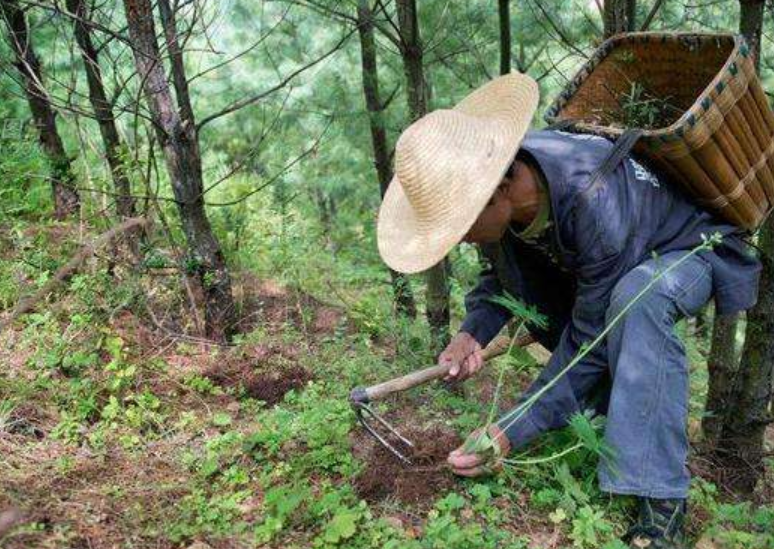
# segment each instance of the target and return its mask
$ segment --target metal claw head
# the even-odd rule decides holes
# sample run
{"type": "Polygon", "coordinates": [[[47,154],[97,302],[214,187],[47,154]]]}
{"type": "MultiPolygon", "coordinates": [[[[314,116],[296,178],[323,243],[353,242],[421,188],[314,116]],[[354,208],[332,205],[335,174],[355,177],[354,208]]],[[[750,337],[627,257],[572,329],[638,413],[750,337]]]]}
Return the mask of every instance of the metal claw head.
{"type": "Polygon", "coordinates": [[[371,421],[382,426],[387,432],[398,440],[408,448],[413,448],[414,444],[397,431],[394,427],[373,410],[368,404],[367,394],[360,389],[354,389],[350,396],[350,402],[359,422],[365,430],[396,457],[407,465],[412,465],[411,460],[407,457],[374,428],[371,421]]]}

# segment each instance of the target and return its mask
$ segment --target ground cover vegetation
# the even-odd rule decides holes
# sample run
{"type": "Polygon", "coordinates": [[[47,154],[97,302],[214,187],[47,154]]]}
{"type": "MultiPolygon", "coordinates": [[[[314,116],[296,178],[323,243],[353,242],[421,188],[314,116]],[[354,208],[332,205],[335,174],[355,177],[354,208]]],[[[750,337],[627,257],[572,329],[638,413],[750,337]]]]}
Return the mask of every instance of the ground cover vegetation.
{"type": "MultiPolygon", "coordinates": [[[[503,68],[526,71],[540,81],[543,108],[606,34],[627,29],[758,31],[763,86],[772,90],[771,9],[762,2],[587,2],[583,0],[529,0],[520,3],[464,2],[191,1],[49,2],[0,0],[0,392],[0,548],[239,548],[243,547],[454,548],[624,548],[621,538],[634,510],[633,502],[605,495],[596,487],[596,462],[605,458],[604,418],[578,415],[571,425],[512,455],[499,475],[472,480],[455,478],[445,466],[446,455],[471,431],[512,407],[549,355],[540,345],[510,349],[463,386],[432,383],[381,402],[374,407],[416,445],[405,466],[359,428],[348,400],[351,387],[372,384],[431,364],[444,332],[454,331],[464,313],[463,296],[475,283],[481,262],[474,247],[455,249],[442,273],[406,278],[386,270],[375,246],[375,212],[390,174],[391,148],[403,127],[423,109],[447,107],[503,68]],[[758,27],[745,19],[758,8],[758,27]],[[55,130],[60,144],[40,137],[55,130]]],[[[751,319],[737,319],[730,340],[732,364],[717,362],[719,331],[710,310],[678,327],[691,362],[691,538],[700,548],[774,548],[774,486],[771,429],[762,437],[763,453],[750,457],[754,475],[722,465],[710,446],[712,420],[726,421],[705,401],[720,368],[733,381],[751,319]]],[[[654,98],[634,83],[621,103],[628,117],[647,127],[672,114],[666,98],[654,98]]],[[[514,333],[540,317],[506,297],[517,316],[514,333]]],[[[727,391],[722,398],[747,401],[727,391]]]]}

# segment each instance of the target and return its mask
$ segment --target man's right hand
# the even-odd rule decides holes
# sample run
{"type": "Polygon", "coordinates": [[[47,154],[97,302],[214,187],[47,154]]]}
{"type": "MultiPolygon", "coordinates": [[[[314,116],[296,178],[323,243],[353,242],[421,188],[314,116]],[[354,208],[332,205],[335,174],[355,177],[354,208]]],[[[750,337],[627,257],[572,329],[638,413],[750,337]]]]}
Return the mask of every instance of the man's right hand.
{"type": "Polygon", "coordinates": [[[478,371],[484,364],[482,349],[481,345],[469,334],[465,332],[458,332],[453,338],[447,347],[440,355],[438,361],[438,365],[448,365],[449,371],[446,380],[463,380],[469,377],[478,371]]]}

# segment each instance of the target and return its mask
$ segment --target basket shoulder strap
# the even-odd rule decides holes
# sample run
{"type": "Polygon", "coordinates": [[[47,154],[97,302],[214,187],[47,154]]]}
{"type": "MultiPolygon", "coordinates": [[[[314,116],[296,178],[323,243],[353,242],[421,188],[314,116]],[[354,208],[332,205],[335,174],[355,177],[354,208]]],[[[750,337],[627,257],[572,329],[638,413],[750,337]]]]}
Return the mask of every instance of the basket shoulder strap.
{"type": "Polygon", "coordinates": [[[616,140],[608,155],[591,175],[587,192],[596,189],[604,180],[604,178],[614,171],[632,150],[639,139],[642,135],[643,129],[626,129],[616,140]]]}
{"type": "MultiPolygon", "coordinates": [[[[625,130],[615,141],[613,146],[608,155],[591,175],[589,180],[589,184],[586,190],[591,191],[597,188],[597,186],[603,182],[604,178],[615,170],[620,163],[632,150],[643,133],[643,130],[638,128],[631,128],[625,130]]],[[[553,123],[546,127],[547,130],[564,131],[576,131],[575,123],[582,122],[581,119],[563,119],[553,123]]]]}

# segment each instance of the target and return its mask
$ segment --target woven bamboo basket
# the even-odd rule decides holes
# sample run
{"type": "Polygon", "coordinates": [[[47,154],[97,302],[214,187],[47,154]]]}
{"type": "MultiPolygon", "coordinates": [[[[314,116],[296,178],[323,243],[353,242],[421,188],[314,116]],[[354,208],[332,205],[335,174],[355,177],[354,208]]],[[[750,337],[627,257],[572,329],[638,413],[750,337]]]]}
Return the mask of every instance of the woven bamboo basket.
{"type": "Polygon", "coordinates": [[[628,128],[636,127],[643,130],[634,147],[634,152],[642,155],[670,176],[703,206],[716,212],[732,223],[752,231],[768,216],[774,204],[774,116],[756,74],[750,51],[742,37],[728,34],[696,34],[647,32],[618,35],[604,42],[550,107],[545,117],[549,123],[572,121],[572,131],[588,132],[616,139],[628,128]]]}

